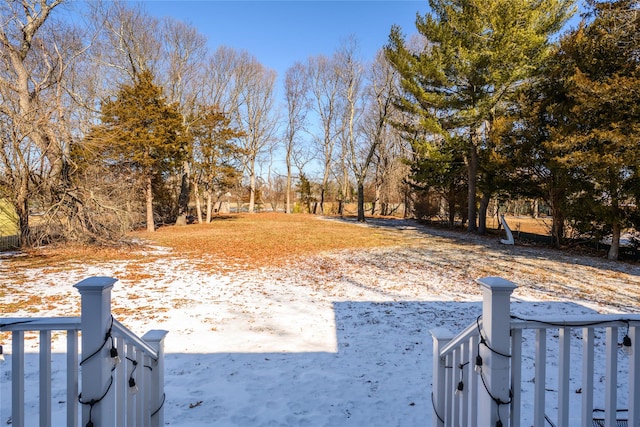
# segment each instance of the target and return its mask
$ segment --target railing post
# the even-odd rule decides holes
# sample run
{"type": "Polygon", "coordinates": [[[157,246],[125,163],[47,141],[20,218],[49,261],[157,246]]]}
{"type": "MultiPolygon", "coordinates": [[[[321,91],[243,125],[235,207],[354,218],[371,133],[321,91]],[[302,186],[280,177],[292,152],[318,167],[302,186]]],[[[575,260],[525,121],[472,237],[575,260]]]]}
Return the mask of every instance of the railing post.
{"type": "Polygon", "coordinates": [[[444,427],[443,419],[445,416],[445,380],[446,374],[445,361],[440,355],[442,348],[448,344],[454,336],[449,330],[442,328],[437,328],[430,331],[433,339],[433,359],[432,382],[432,400],[434,413],[432,419],[432,425],[435,427],[444,427]]]}
{"type": "Polygon", "coordinates": [[[510,362],[508,358],[502,355],[510,355],[510,296],[517,286],[511,282],[498,277],[484,277],[476,280],[483,290],[482,325],[482,336],[486,341],[486,345],[480,345],[480,355],[483,361],[479,389],[479,409],[477,426],[495,427],[500,419],[502,426],[507,427],[510,419],[510,405],[506,404],[510,399],[510,362]]]}
{"type": "Polygon", "coordinates": [[[92,425],[96,427],[109,427],[114,425],[115,399],[112,375],[112,369],[115,362],[111,357],[110,352],[112,343],[109,338],[109,334],[112,323],[111,310],[111,290],[117,279],[106,277],[90,277],[74,285],[81,295],[81,323],[82,339],[81,382],[82,426],[92,425]]]}
{"type": "Polygon", "coordinates": [[[150,399],[151,419],[150,427],[159,427],[164,426],[164,404],[165,400],[164,381],[164,373],[165,369],[164,364],[164,340],[168,332],[164,330],[150,330],[141,338],[145,341],[157,351],[158,358],[154,365],[151,373],[150,390],[150,399]]]}
{"type": "Polygon", "coordinates": [[[629,328],[629,336],[631,339],[632,347],[629,364],[629,422],[631,427],[640,427],[640,326],[633,326],[629,328]]]}

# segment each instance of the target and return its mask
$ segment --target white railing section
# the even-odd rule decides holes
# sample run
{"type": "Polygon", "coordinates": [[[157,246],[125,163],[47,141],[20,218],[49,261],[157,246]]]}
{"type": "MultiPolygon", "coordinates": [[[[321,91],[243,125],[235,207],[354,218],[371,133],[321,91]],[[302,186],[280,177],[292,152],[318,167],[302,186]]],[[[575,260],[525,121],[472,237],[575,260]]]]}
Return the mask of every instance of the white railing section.
{"type": "Polygon", "coordinates": [[[571,316],[524,319],[511,315],[509,307],[510,295],[517,286],[501,278],[489,277],[477,280],[483,291],[482,317],[455,337],[445,329],[433,330],[433,426],[455,426],[516,427],[525,426],[544,427],[593,426],[616,427],[622,425],[640,427],[640,351],[636,348],[640,340],[640,314],[571,316]],[[529,363],[528,372],[533,372],[533,379],[522,379],[524,363],[529,363]],[[594,405],[597,396],[600,407],[594,405]]]}
{"type": "MultiPolygon", "coordinates": [[[[159,427],[164,425],[164,338],[168,332],[161,330],[152,330],[139,338],[111,316],[111,290],[116,279],[105,277],[91,277],[75,285],[81,295],[81,317],[47,318],[0,318],[0,331],[11,331],[11,355],[10,359],[11,383],[11,426],[24,427],[27,421],[25,417],[25,332],[39,332],[39,357],[38,418],[40,427],[52,427],[52,331],[66,331],[66,427],[108,427],[112,426],[133,427],[159,427]]],[[[29,426],[34,425],[34,420],[29,420],[29,426]]]]}

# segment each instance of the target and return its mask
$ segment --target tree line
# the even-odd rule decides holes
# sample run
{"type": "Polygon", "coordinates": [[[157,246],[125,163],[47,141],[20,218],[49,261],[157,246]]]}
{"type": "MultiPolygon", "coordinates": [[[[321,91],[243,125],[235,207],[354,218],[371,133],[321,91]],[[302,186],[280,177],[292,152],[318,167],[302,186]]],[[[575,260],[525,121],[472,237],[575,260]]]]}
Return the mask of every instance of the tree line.
{"type": "Polygon", "coordinates": [[[400,28],[392,27],[388,42],[370,62],[360,59],[357,39],[347,37],[330,56],[318,55],[293,64],[280,79],[248,52],[221,46],[211,52],[204,37],[192,26],[170,18],[154,19],[141,7],[117,1],[77,3],[66,0],[22,0],[0,4],[0,61],[0,130],[1,140],[0,195],[15,208],[24,245],[56,240],[114,241],[130,230],[144,225],[151,232],[161,223],[185,224],[195,208],[196,221],[206,222],[232,198],[252,212],[259,203],[269,203],[275,209],[344,214],[346,203],[357,201],[359,221],[365,220],[365,199],[372,213],[388,213],[392,203],[410,205],[415,212],[443,203],[451,224],[460,219],[473,232],[485,233],[488,202],[527,197],[543,200],[552,209],[554,242],[561,244],[568,230],[613,236],[611,258],[622,230],[636,225],[638,132],[638,1],[590,2],[589,13],[578,27],[553,40],[576,10],[571,0],[511,1],[429,0],[430,12],[416,18],[417,35],[407,41],[400,28]],[[31,225],[34,211],[39,214],[38,229],[31,225]],[[282,85],[284,105],[279,105],[278,84],[282,85]]]}
{"type": "Polygon", "coordinates": [[[213,213],[233,198],[253,213],[257,203],[270,202],[274,208],[284,199],[286,212],[293,212],[294,201],[304,183],[310,184],[302,208],[319,213],[326,213],[326,200],[350,201],[357,185],[363,210],[366,173],[376,165],[378,201],[392,174],[397,184],[401,175],[390,171],[404,168],[399,157],[398,139],[393,140],[387,119],[394,75],[381,53],[371,64],[357,58],[357,41],[349,38],[331,57],[317,56],[291,66],[283,80],[285,106],[278,105],[276,73],[247,52],[222,46],[212,51],[196,28],[171,18],[155,19],[140,6],[117,1],[76,3],[64,0],[25,0],[0,4],[0,38],[3,66],[0,75],[2,146],[0,197],[11,202],[17,214],[24,245],[61,239],[108,242],[143,224],[151,232],[161,223],[185,224],[194,211],[197,222],[210,222],[213,213]],[[281,152],[287,170],[283,172],[272,166],[281,152]],[[34,212],[38,214],[38,228],[33,227],[34,212]],[[309,172],[312,161],[320,172],[309,172]]]}
{"type": "Polygon", "coordinates": [[[607,236],[612,238],[608,258],[618,259],[621,231],[638,226],[639,167],[640,141],[638,136],[640,96],[639,2],[635,0],[588,1],[588,9],[577,27],[566,32],[554,42],[550,36],[560,30],[574,11],[573,1],[545,0],[537,2],[432,0],[432,13],[416,20],[421,39],[407,42],[397,27],[392,30],[386,55],[400,75],[402,91],[397,107],[411,118],[399,124],[412,146],[414,155],[409,178],[414,185],[447,201],[450,223],[458,216],[467,223],[469,231],[485,232],[490,199],[500,203],[519,198],[541,199],[551,209],[553,243],[561,246],[569,231],[574,234],[600,240],[607,236]]]}

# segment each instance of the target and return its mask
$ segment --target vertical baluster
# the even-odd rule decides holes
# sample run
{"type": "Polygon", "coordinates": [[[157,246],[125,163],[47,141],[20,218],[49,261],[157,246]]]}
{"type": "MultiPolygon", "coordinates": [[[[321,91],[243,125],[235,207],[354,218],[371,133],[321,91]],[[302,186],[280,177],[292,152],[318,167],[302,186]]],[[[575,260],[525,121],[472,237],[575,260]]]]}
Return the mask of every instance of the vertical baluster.
{"type": "Polygon", "coordinates": [[[569,418],[569,392],[570,370],[570,347],[571,329],[567,327],[559,329],[559,356],[558,367],[559,371],[558,380],[558,417],[557,424],[561,426],[568,426],[569,418]]]}
{"type": "Polygon", "coordinates": [[[144,405],[143,413],[144,419],[144,427],[150,427],[150,423],[151,419],[150,415],[151,413],[151,393],[150,384],[152,368],[151,363],[151,358],[145,353],[143,360],[143,369],[144,389],[143,387],[144,395],[143,401],[144,405]]]}
{"type": "Polygon", "coordinates": [[[66,398],[67,418],[67,427],[78,427],[78,397],[79,389],[78,384],[79,360],[78,353],[79,349],[78,342],[78,332],[75,330],[67,330],[67,345],[66,368],[67,380],[66,378],[67,394],[66,398]]]}
{"type": "Polygon", "coordinates": [[[640,427],[640,327],[634,326],[629,327],[629,336],[632,341],[632,351],[629,362],[629,414],[629,426],[634,427],[640,427]]]}
{"type": "Polygon", "coordinates": [[[12,427],[24,427],[25,423],[24,413],[25,395],[25,384],[24,379],[25,375],[24,360],[24,331],[12,331],[12,364],[11,368],[12,376],[12,427]]]}
{"type": "Polygon", "coordinates": [[[522,366],[522,329],[512,329],[512,336],[511,378],[512,384],[512,402],[511,406],[512,410],[511,415],[511,427],[520,427],[521,417],[521,388],[522,366]]]}
{"type": "Polygon", "coordinates": [[[453,396],[451,400],[452,406],[452,413],[451,422],[453,426],[459,426],[460,424],[461,399],[456,393],[457,387],[460,380],[461,371],[459,367],[461,363],[461,352],[459,347],[453,350],[451,368],[453,380],[453,389],[446,392],[449,393],[453,393],[453,396]]]}
{"type": "Polygon", "coordinates": [[[144,400],[143,396],[144,384],[144,365],[143,352],[139,349],[135,348],[135,359],[137,363],[137,368],[135,371],[135,380],[138,388],[138,392],[135,399],[136,404],[135,406],[136,420],[135,427],[143,426],[144,412],[143,414],[144,406],[144,400]]]}
{"type": "Polygon", "coordinates": [[[475,358],[477,355],[479,339],[479,336],[471,336],[469,343],[469,358],[470,362],[468,371],[469,373],[467,380],[469,384],[468,388],[469,392],[469,424],[472,426],[477,425],[478,409],[479,377],[474,371],[475,363],[475,358]]]}
{"type": "Polygon", "coordinates": [[[39,417],[40,427],[51,427],[51,401],[52,397],[51,386],[51,376],[52,372],[51,361],[51,330],[40,330],[39,355],[39,417]]]}
{"type": "Polygon", "coordinates": [[[534,427],[544,427],[545,423],[545,395],[546,373],[546,329],[541,328],[536,330],[535,373],[534,400],[534,427]]]}
{"type": "Polygon", "coordinates": [[[608,327],[606,330],[606,371],[605,375],[606,379],[605,387],[605,427],[616,427],[617,409],[617,364],[618,342],[618,327],[608,327]]]}
{"type": "Polygon", "coordinates": [[[461,359],[460,363],[465,365],[462,368],[460,373],[464,381],[464,391],[460,399],[460,407],[461,411],[460,416],[460,426],[468,426],[469,424],[468,418],[469,414],[469,399],[471,391],[469,380],[471,376],[469,360],[470,362],[469,341],[464,341],[461,345],[460,349],[461,359]]]}
{"type": "Polygon", "coordinates": [[[455,426],[452,422],[453,410],[454,387],[453,370],[452,366],[453,364],[453,356],[450,352],[445,358],[445,389],[444,393],[445,403],[445,427],[455,426]]]}
{"type": "Polygon", "coordinates": [[[126,347],[127,348],[126,353],[129,360],[127,360],[126,379],[127,380],[126,385],[127,395],[126,399],[127,427],[131,427],[136,425],[135,423],[136,419],[135,417],[136,413],[135,411],[136,407],[135,404],[136,398],[135,394],[131,392],[128,388],[128,380],[133,368],[133,360],[135,360],[135,354],[134,347],[128,343],[126,347]]]}
{"type": "Polygon", "coordinates": [[[583,330],[583,354],[582,387],[582,404],[581,425],[585,427],[590,427],[593,422],[593,399],[594,377],[594,358],[595,336],[594,329],[590,327],[585,327],[583,330]]]}
{"type": "Polygon", "coordinates": [[[126,421],[126,401],[128,392],[127,373],[129,363],[126,357],[124,342],[123,337],[115,337],[115,346],[121,359],[114,373],[115,401],[115,410],[116,426],[124,426],[126,421]]]}

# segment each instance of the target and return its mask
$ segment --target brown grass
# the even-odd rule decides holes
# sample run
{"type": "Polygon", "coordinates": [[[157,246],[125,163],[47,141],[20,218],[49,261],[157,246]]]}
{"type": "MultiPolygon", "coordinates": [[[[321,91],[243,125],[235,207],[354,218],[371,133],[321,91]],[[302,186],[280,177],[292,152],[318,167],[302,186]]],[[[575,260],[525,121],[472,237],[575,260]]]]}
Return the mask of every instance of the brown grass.
{"type": "Polygon", "coordinates": [[[351,223],[324,219],[311,215],[298,214],[290,215],[275,213],[224,215],[217,218],[210,224],[195,224],[187,226],[174,226],[164,227],[153,233],[139,232],[134,236],[171,249],[176,255],[187,256],[193,260],[200,260],[203,264],[214,260],[216,264],[241,265],[250,268],[258,268],[264,266],[276,266],[296,258],[325,251],[353,248],[366,248],[395,245],[406,241],[403,237],[391,230],[374,230],[351,223]]]}
{"type": "MultiPolygon", "coordinates": [[[[129,235],[134,239],[170,249],[173,255],[190,259],[198,267],[206,270],[213,267],[230,271],[240,268],[259,268],[267,266],[278,266],[290,261],[325,251],[412,244],[410,240],[397,231],[389,229],[372,229],[359,226],[354,220],[343,221],[302,214],[260,213],[256,214],[238,214],[215,217],[212,223],[162,227],[153,233],[139,231],[129,235]]],[[[30,250],[20,257],[14,257],[4,265],[3,272],[19,281],[23,268],[40,268],[52,272],[78,268],[88,265],[116,261],[129,261],[125,268],[125,277],[132,280],[148,278],[150,273],[144,267],[149,262],[169,255],[146,250],[143,244],[102,247],[74,245],[54,246],[30,250]]],[[[520,217],[507,217],[511,229],[544,234],[548,231],[544,220],[520,217]]],[[[496,224],[491,223],[496,219],[490,218],[488,225],[491,229],[496,224]]]]}
{"type": "Polygon", "coordinates": [[[104,262],[115,261],[130,260],[138,258],[142,258],[142,254],[137,253],[135,246],[128,245],[103,247],[105,246],[94,246],[74,244],[69,244],[65,245],[55,245],[25,250],[21,256],[11,258],[11,262],[5,264],[6,271],[16,274],[23,268],[45,268],[50,272],[62,271],[76,268],[80,265],[93,264],[104,262]]]}
{"type": "MultiPolygon", "coordinates": [[[[534,218],[527,216],[504,216],[510,229],[514,232],[521,232],[545,235],[550,235],[552,220],[550,217],[544,217],[534,218]]],[[[495,216],[487,219],[487,227],[491,229],[497,229],[498,225],[498,221],[495,216]]]]}
{"type": "MultiPolygon", "coordinates": [[[[300,214],[290,215],[269,213],[217,216],[211,224],[160,227],[155,233],[137,232],[131,234],[131,238],[142,243],[108,247],[98,247],[75,245],[53,246],[29,250],[20,256],[8,258],[0,266],[0,274],[10,280],[11,286],[19,288],[32,279],[25,273],[29,269],[39,269],[41,274],[54,273],[82,269],[89,265],[99,265],[111,262],[126,261],[117,277],[135,282],[154,277],[155,273],[147,268],[150,262],[175,257],[188,260],[192,267],[205,271],[232,272],[273,266],[279,267],[302,257],[326,251],[353,248],[368,248],[411,243],[399,233],[392,230],[378,230],[360,226],[352,220],[347,222],[300,214]],[[166,247],[170,252],[156,250],[150,246],[166,247]]],[[[6,284],[0,284],[0,295],[16,292],[6,284]]],[[[18,305],[28,305],[34,301],[19,301],[18,305]]]]}

